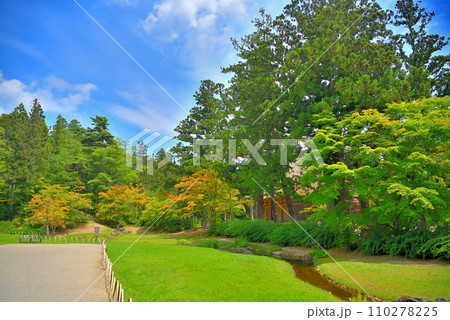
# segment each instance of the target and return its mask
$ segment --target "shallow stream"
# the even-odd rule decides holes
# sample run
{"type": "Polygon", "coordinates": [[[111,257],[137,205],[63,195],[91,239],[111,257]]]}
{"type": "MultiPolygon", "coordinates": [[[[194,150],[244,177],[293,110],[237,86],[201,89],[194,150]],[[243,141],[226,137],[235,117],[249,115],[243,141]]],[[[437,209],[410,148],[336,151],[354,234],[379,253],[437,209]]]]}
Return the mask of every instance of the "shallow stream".
{"type": "Polygon", "coordinates": [[[317,271],[314,266],[309,266],[296,262],[287,261],[291,264],[297,278],[301,280],[317,287],[321,289],[325,290],[340,299],[347,301],[351,299],[356,299],[359,294],[360,298],[367,299],[367,301],[373,301],[371,297],[366,296],[365,294],[361,293],[354,289],[345,289],[336,284],[330,282],[327,278],[317,271]]]}

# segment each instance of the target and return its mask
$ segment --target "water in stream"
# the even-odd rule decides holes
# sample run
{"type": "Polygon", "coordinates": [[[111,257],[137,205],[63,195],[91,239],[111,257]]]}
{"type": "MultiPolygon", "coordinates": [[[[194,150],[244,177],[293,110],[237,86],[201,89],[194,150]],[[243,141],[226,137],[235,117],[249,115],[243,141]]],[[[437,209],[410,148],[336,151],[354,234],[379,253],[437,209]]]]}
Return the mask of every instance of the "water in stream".
{"type": "Polygon", "coordinates": [[[362,298],[367,298],[367,301],[372,301],[372,299],[357,291],[353,289],[345,289],[335,284],[328,281],[328,279],[321,274],[312,266],[306,266],[299,263],[290,262],[291,265],[295,273],[296,277],[303,281],[313,285],[321,289],[325,290],[340,299],[348,302],[351,298],[354,299],[358,297],[358,293],[362,298]]]}

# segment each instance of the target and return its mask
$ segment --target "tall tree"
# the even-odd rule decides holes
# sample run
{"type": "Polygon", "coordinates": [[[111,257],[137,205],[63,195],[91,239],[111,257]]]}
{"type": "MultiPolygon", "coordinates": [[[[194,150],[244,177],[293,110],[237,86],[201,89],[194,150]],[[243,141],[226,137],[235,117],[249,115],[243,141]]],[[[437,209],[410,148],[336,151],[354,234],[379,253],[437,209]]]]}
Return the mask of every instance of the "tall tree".
{"type": "Polygon", "coordinates": [[[408,79],[412,84],[415,91],[415,98],[422,97],[430,94],[430,90],[440,96],[450,95],[449,83],[450,79],[450,55],[442,55],[436,54],[449,44],[450,38],[436,34],[429,34],[428,32],[430,23],[435,14],[434,12],[427,12],[425,8],[421,8],[421,0],[398,0],[395,7],[396,11],[393,23],[395,27],[403,27],[407,29],[406,33],[398,34],[393,37],[397,44],[398,53],[405,67],[408,71],[409,75],[408,79]]]}
{"type": "Polygon", "coordinates": [[[360,229],[370,227],[375,231],[382,228],[400,232],[414,228],[421,228],[431,225],[438,225],[448,220],[445,206],[450,196],[447,186],[448,182],[448,144],[450,132],[448,124],[450,99],[446,97],[437,99],[430,98],[411,103],[389,104],[384,114],[374,109],[365,110],[361,113],[356,112],[339,120],[323,113],[317,120],[327,124],[324,128],[317,131],[314,140],[325,160],[332,157],[333,161],[320,165],[305,161],[304,164],[309,166],[303,175],[299,178],[303,185],[314,191],[305,197],[316,205],[333,203],[327,212],[323,210],[315,216],[337,228],[354,230],[357,225],[360,229]],[[359,215],[347,215],[346,210],[354,194],[371,205],[361,206],[359,215]]]}
{"type": "Polygon", "coordinates": [[[239,191],[231,187],[217,176],[217,172],[207,169],[202,169],[189,176],[183,177],[179,183],[175,187],[181,194],[177,196],[172,196],[172,203],[166,205],[163,209],[168,208],[170,213],[179,214],[181,218],[185,218],[195,217],[201,219],[207,224],[214,223],[218,220],[225,220],[229,217],[233,217],[236,215],[245,215],[245,211],[244,207],[239,201],[238,197],[239,191]]]}
{"type": "Polygon", "coordinates": [[[130,169],[127,165],[125,152],[122,141],[119,140],[118,144],[111,146],[94,148],[94,151],[90,155],[86,186],[88,191],[95,194],[109,190],[113,185],[125,185],[129,183],[137,183],[139,175],[138,171],[130,169]]]}
{"type": "Polygon", "coordinates": [[[49,161],[50,164],[46,173],[46,182],[53,184],[60,184],[66,186],[74,186],[77,180],[86,180],[87,176],[87,167],[88,155],[83,150],[81,141],[77,137],[75,132],[69,128],[66,120],[60,115],[59,115],[56,122],[51,131],[51,140],[52,150],[49,161]]]}
{"type": "MultiPolygon", "coordinates": [[[[399,78],[400,64],[389,38],[392,32],[386,28],[390,17],[378,4],[368,0],[357,1],[349,0],[315,0],[303,1],[293,0],[278,18],[278,24],[290,38],[288,43],[292,48],[286,58],[286,63],[279,71],[286,80],[282,82],[283,88],[291,88],[287,93],[289,97],[281,106],[281,112],[285,113],[284,119],[289,121],[287,127],[294,138],[303,138],[311,135],[317,127],[313,121],[313,116],[325,110],[333,112],[338,118],[356,110],[362,110],[370,108],[384,109],[386,103],[410,99],[407,83],[399,78]]],[[[279,112],[272,108],[267,117],[279,112]]]]}
{"type": "Polygon", "coordinates": [[[75,119],[72,119],[70,123],[68,124],[68,128],[75,136],[75,137],[81,141],[83,140],[87,133],[87,130],[84,128],[83,127],[79,121],[75,119]]]}
{"type": "Polygon", "coordinates": [[[223,102],[224,98],[224,85],[210,80],[202,80],[199,88],[194,95],[196,105],[190,111],[189,116],[182,120],[174,130],[178,135],[174,137],[179,143],[176,147],[172,148],[172,152],[185,164],[193,161],[193,143],[195,139],[218,138],[217,133],[227,130],[227,121],[228,111],[226,106],[223,102]]]}
{"type": "Polygon", "coordinates": [[[8,147],[4,138],[5,130],[0,125],[0,220],[8,217],[7,211],[5,213],[5,208],[2,204],[6,203],[8,199],[8,187],[6,182],[5,177],[7,173],[7,164],[6,160],[9,159],[9,155],[10,151],[8,147]]]}
{"type": "Polygon", "coordinates": [[[57,117],[56,123],[51,129],[51,140],[52,148],[55,153],[59,152],[64,146],[67,142],[66,139],[68,127],[68,123],[67,123],[66,119],[59,114],[57,117]]]}
{"type": "Polygon", "coordinates": [[[107,117],[97,116],[93,118],[91,117],[93,128],[89,127],[87,130],[86,137],[84,138],[84,142],[87,146],[94,147],[100,147],[104,148],[108,146],[113,146],[117,144],[113,136],[109,131],[108,126],[109,128],[109,123],[107,117]]]}
{"type": "Polygon", "coordinates": [[[239,40],[233,40],[233,44],[240,61],[221,70],[232,75],[231,84],[227,91],[227,104],[232,115],[229,125],[228,137],[236,139],[236,146],[235,157],[230,158],[234,163],[235,168],[226,171],[231,176],[235,186],[239,185],[240,190],[253,196],[256,200],[263,191],[254,183],[253,179],[257,180],[268,192],[273,193],[281,187],[281,181],[288,170],[288,166],[280,166],[278,147],[270,144],[270,139],[281,139],[286,137],[286,114],[279,110],[278,104],[287,98],[281,95],[283,89],[282,82],[284,78],[278,71],[285,62],[288,50],[284,35],[275,30],[273,18],[261,9],[259,18],[253,20],[255,31],[239,40]],[[264,162],[257,162],[252,152],[248,150],[249,144],[256,147],[264,162]],[[242,140],[248,139],[247,146],[242,140]]]}
{"type": "Polygon", "coordinates": [[[85,210],[92,209],[91,200],[85,195],[79,193],[78,190],[72,191],[67,187],[62,187],[56,184],[57,185],[44,186],[40,192],[34,195],[26,207],[26,211],[31,212],[31,216],[24,221],[28,221],[32,224],[44,226],[46,229],[47,236],[49,236],[49,229],[52,228],[53,234],[58,227],[65,229],[68,223],[76,223],[82,220],[85,210]]]}
{"type": "Polygon", "coordinates": [[[135,186],[129,185],[117,185],[105,192],[100,192],[99,195],[101,200],[98,206],[97,217],[109,223],[113,222],[118,223],[122,226],[128,224],[136,224],[149,202],[149,199],[146,195],[142,186],[142,185],[135,186]]]}
{"type": "Polygon", "coordinates": [[[16,214],[19,207],[29,201],[32,192],[43,180],[47,166],[49,150],[48,132],[42,107],[36,99],[32,103],[30,115],[22,103],[9,114],[2,114],[0,117],[0,126],[5,130],[4,139],[7,147],[10,151],[7,156],[6,165],[6,171],[4,178],[8,191],[6,198],[9,209],[9,218],[16,214]]]}

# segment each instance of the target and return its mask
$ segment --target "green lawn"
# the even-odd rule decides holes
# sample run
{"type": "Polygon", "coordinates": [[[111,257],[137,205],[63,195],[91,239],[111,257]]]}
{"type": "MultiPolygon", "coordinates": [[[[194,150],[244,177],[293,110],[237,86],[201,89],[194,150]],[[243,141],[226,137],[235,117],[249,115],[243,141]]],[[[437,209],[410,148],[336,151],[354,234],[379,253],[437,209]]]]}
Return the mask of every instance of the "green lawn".
{"type": "MultiPolygon", "coordinates": [[[[422,297],[426,299],[435,299],[441,297],[445,297],[450,298],[450,267],[411,266],[407,265],[355,262],[343,261],[339,263],[350,274],[371,294],[377,297],[386,299],[395,300],[405,295],[416,297],[422,297]]],[[[320,270],[329,277],[337,281],[350,287],[357,288],[355,282],[336,264],[331,262],[320,264],[320,270]]]]}
{"type": "MultiPolygon", "coordinates": [[[[237,254],[230,253],[225,251],[199,247],[176,245],[176,239],[163,239],[158,236],[145,236],[137,243],[114,265],[113,269],[117,277],[122,284],[127,298],[132,297],[134,301],[339,301],[336,297],[322,290],[296,279],[289,264],[283,261],[267,257],[237,254]]],[[[112,262],[130,245],[130,240],[136,235],[126,236],[121,240],[108,243],[108,254],[112,262]]]]}
{"type": "Polygon", "coordinates": [[[11,234],[0,234],[0,244],[6,244],[15,243],[19,243],[20,236],[19,235],[11,234]]]}

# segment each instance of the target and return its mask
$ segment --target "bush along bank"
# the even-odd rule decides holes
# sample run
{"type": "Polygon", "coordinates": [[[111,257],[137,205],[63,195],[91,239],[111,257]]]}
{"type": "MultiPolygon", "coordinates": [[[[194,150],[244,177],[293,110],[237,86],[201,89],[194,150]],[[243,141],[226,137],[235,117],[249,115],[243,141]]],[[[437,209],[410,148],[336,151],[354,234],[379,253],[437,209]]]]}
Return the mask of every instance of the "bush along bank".
{"type": "Polygon", "coordinates": [[[414,229],[401,233],[397,233],[386,231],[374,231],[363,233],[333,230],[314,221],[298,221],[301,227],[293,223],[286,223],[282,224],[264,220],[235,220],[230,222],[224,222],[211,226],[211,233],[215,235],[234,238],[240,237],[252,242],[268,242],[281,246],[292,246],[315,247],[316,245],[312,238],[325,249],[344,247],[351,250],[357,250],[369,255],[402,255],[412,259],[426,259],[439,258],[450,259],[450,233],[448,228],[444,226],[433,230],[429,229],[414,229]]]}

